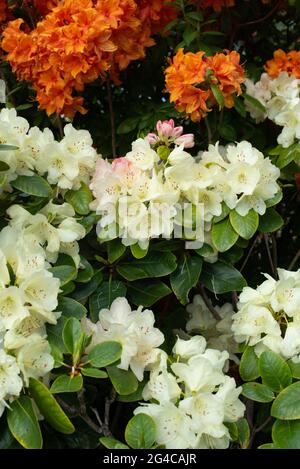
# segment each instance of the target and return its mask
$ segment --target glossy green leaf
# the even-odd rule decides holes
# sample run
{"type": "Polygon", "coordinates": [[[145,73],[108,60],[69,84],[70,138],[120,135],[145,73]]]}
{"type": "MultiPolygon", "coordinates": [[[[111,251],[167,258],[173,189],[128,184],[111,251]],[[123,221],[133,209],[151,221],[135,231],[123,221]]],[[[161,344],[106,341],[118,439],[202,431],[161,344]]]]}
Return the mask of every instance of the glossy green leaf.
{"type": "Polygon", "coordinates": [[[10,404],[10,408],[7,412],[7,422],[10,431],[16,440],[26,449],[41,449],[43,444],[42,435],[35,411],[33,407],[32,400],[27,396],[22,396],[10,404]]]}
{"type": "Polygon", "coordinates": [[[294,421],[287,421],[277,420],[274,424],[272,428],[272,438],[277,448],[286,449],[300,449],[300,420],[294,421]]]}
{"type": "Polygon", "coordinates": [[[254,380],[260,376],[260,374],[258,366],[258,358],[254,350],[254,347],[247,346],[242,355],[240,363],[239,370],[241,378],[245,381],[250,381],[254,380]]]}
{"type": "Polygon", "coordinates": [[[137,260],[137,259],[126,262],[118,265],[117,268],[118,273],[127,280],[132,281],[147,278],[159,277],[167,275],[173,272],[176,268],[176,256],[170,252],[165,252],[161,253],[157,252],[149,252],[147,256],[142,259],[137,260]]]}
{"type": "Polygon", "coordinates": [[[101,271],[97,271],[90,281],[81,286],[77,286],[73,294],[72,292],[72,297],[76,300],[80,301],[85,299],[91,295],[103,281],[103,275],[101,271]]]}
{"type": "Polygon", "coordinates": [[[94,270],[91,264],[82,256],[81,255],[80,262],[80,267],[76,278],[76,282],[83,283],[88,283],[92,278],[94,274],[94,270]]]}
{"type": "Polygon", "coordinates": [[[110,449],[129,449],[129,447],[123,443],[118,440],[114,438],[108,437],[101,437],[99,440],[100,442],[105,448],[110,449]]]}
{"type": "Polygon", "coordinates": [[[245,417],[236,422],[238,433],[238,441],[242,449],[246,449],[248,447],[250,439],[250,430],[249,425],[245,417]]]}
{"type": "Polygon", "coordinates": [[[204,263],[202,269],[202,273],[200,279],[207,288],[214,293],[217,294],[225,293],[235,291],[240,291],[248,284],[240,272],[231,265],[221,261],[217,262],[212,264],[204,263]]]}
{"type": "Polygon", "coordinates": [[[70,354],[74,353],[77,347],[77,345],[81,337],[82,332],[80,323],[78,319],[74,318],[69,318],[66,322],[63,329],[62,334],[64,344],[67,350],[70,354]]]}
{"type": "Polygon", "coordinates": [[[216,100],[219,105],[219,109],[224,107],[225,104],[224,97],[218,86],[214,84],[211,84],[210,86],[213,94],[216,100]]]}
{"type": "Polygon", "coordinates": [[[118,394],[122,395],[126,395],[134,393],[138,387],[138,381],[136,377],[131,370],[126,371],[120,369],[115,366],[108,366],[107,370],[109,377],[114,387],[118,394]]]}
{"type": "Polygon", "coordinates": [[[134,416],[128,423],[125,430],[125,439],[127,443],[131,448],[138,449],[149,449],[154,444],[156,436],[156,426],[154,420],[150,416],[146,414],[141,413],[134,416]]]}
{"type": "Polygon", "coordinates": [[[228,217],[222,221],[218,223],[213,225],[212,230],[212,241],[216,249],[220,252],[224,252],[231,248],[236,242],[239,236],[237,232],[233,228],[228,217]]]}
{"type": "Polygon", "coordinates": [[[30,378],[29,388],[32,396],[41,413],[45,418],[48,423],[56,430],[61,433],[68,434],[74,433],[75,429],[72,423],[56,401],[54,397],[46,386],[42,383],[36,379],[30,378]]]}
{"type": "Polygon", "coordinates": [[[83,367],[85,368],[81,368],[81,372],[83,376],[100,379],[104,379],[108,377],[107,373],[102,370],[99,370],[95,368],[83,367]]]}
{"type": "Polygon", "coordinates": [[[135,245],[131,245],[130,248],[132,254],[134,258],[138,259],[142,259],[143,258],[147,255],[148,251],[148,249],[141,249],[138,244],[133,244],[135,245]]]}
{"type": "Polygon", "coordinates": [[[87,314],[87,310],[83,305],[72,298],[66,297],[59,297],[58,299],[58,303],[57,310],[61,312],[63,316],[67,318],[72,317],[79,319],[83,319],[86,315],[87,314]]]}
{"type": "Polygon", "coordinates": [[[68,393],[77,392],[81,390],[83,385],[83,380],[81,374],[74,376],[65,375],[61,375],[55,379],[50,388],[50,392],[53,394],[58,393],[68,393]]]}
{"type": "Polygon", "coordinates": [[[170,288],[162,282],[158,280],[146,280],[142,281],[131,282],[128,286],[128,296],[131,302],[137,306],[150,307],[159,300],[164,297],[172,293],[170,288]]]}
{"type": "Polygon", "coordinates": [[[122,354],[122,346],[119,342],[113,341],[108,341],[95,345],[89,353],[87,357],[88,362],[94,367],[98,368],[102,368],[112,364],[119,360],[122,354]]]}
{"type": "Polygon", "coordinates": [[[126,246],[123,245],[122,241],[118,238],[115,239],[110,241],[107,244],[108,260],[111,264],[118,260],[124,254],[126,250],[126,246]]]}
{"type": "Polygon", "coordinates": [[[271,415],[282,420],[293,420],[300,419],[300,380],[290,385],[281,391],[273,403],[271,410],[271,415]]]}
{"type": "Polygon", "coordinates": [[[76,277],[77,271],[75,266],[67,265],[58,265],[48,269],[51,273],[52,273],[54,277],[58,278],[60,281],[61,286],[65,285],[76,277]]]}
{"type": "Polygon", "coordinates": [[[77,190],[70,190],[66,192],[65,197],[65,201],[72,205],[76,213],[80,215],[87,215],[90,211],[89,206],[93,199],[92,193],[86,184],[82,183],[80,188],[77,190]]]}
{"type": "Polygon", "coordinates": [[[288,365],[282,357],[275,353],[271,351],[265,351],[260,355],[258,365],[260,374],[262,378],[262,382],[276,392],[278,392],[285,388],[291,384],[292,378],[290,369],[288,365]]]}
{"type": "Polygon", "coordinates": [[[99,313],[101,309],[106,308],[110,308],[113,301],[117,298],[126,296],[127,289],[125,284],[117,279],[112,281],[103,282],[89,298],[89,306],[91,319],[95,322],[97,322],[99,318],[99,313]]]}
{"type": "Polygon", "coordinates": [[[266,212],[260,219],[259,223],[258,230],[264,233],[272,232],[276,231],[281,228],[284,222],[284,221],[280,215],[276,212],[274,208],[268,208],[266,212]]]}
{"type": "Polygon", "coordinates": [[[170,279],[171,286],[176,296],[180,302],[184,305],[188,304],[189,299],[188,295],[191,289],[196,286],[199,280],[200,275],[202,268],[202,259],[196,256],[192,257],[191,256],[183,255],[183,256],[178,263],[177,269],[171,274],[170,279]]]}
{"type": "Polygon", "coordinates": [[[254,235],[258,228],[259,222],[259,218],[258,214],[254,210],[250,210],[247,215],[243,216],[239,215],[235,210],[231,211],[229,216],[231,225],[238,234],[243,238],[248,240],[254,235]]]}
{"type": "Polygon", "coordinates": [[[37,175],[31,176],[18,176],[15,180],[11,182],[12,187],[21,191],[27,194],[39,197],[48,198],[52,197],[52,189],[48,182],[42,177],[37,175]]]}
{"type": "Polygon", "coordinates": [[[249,382],[251,383],[247,383],[243,384],[242,390],[242,394],[247,398],[254,401],[258,402],[265,403],[271,402],[274,398],[274,394],[272,390],[267,386],[263,384],[254,382],[249,382]]]}

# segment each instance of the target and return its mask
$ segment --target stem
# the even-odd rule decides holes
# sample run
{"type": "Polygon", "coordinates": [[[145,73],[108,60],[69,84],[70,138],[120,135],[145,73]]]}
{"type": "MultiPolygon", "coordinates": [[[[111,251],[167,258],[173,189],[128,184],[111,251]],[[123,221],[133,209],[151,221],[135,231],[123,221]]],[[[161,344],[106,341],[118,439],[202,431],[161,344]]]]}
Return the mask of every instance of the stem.
{"type": "Polygon", "coordinates": [[[272,419],[272,416],[270,416],[258,427],[254,427],[252,432],[248,447],[249,450],[251,448],[256,434],[260,432],[272,419]]]}
{"type": "Polygon", "coordinates": [[[111,405],[115,402],[117,394],[115,390],[113,388],[111,391],[110,397],[107,397],[105,401],[105,414],[104,412],[105,425],[107,426],[109,425],[110,409],[111,405]]]}
{"type": "Polygon", "coordinates": [[[211,144],[212,142],[212,134],[210,126],[208,120],[208,118],[204,118],[204,121],[207,129],[208,139],[208,144],[211,144]]]}
{"type": "Polygon", "coordinates": [[[113,158],[116,158],[116,139],[115,122],[115,118],[113,104],[112,94],[111,87],[109,79],[108,78],[106,82],[107,88],[107,93],[109,108],[110,119],[111,129],[111,134],[112,152],[113,158]]]}
{"type": "Polygon", "coordinates": [[[274,263],[272,258],[270,249],[269,244],[269,237],[267,233],[264,234],[264,239],[266,247],[268,257],[270,266],[271,268],[272,273],[275,278],[277,277],[277,271],[276,271],[274,263]]]}
{"type": "Polygon", "coordinates": [[[300,257],[300,248],[292,260],[288,268],[288,270],[292,270],[295,265],[296,264],[300,257]]]}
{"type": "Polygon", "coordinates": [[[254,249],[258,240],[259,240],[261,236],[259,233],[254,240],[251,246],[243,263],[240,269],[240,273],[244,269],[248,261],[249,260],[254,249]]]}
{"type": "Polygon", "coordinates": [[[198,287],[205,304],[209,310],[212,314],[215,319],[219,321],[220,320],[222,319],[219,314],[214,307],[208,297],[205,290],[204,286],[201,284],[199,284],[198,287]]]}

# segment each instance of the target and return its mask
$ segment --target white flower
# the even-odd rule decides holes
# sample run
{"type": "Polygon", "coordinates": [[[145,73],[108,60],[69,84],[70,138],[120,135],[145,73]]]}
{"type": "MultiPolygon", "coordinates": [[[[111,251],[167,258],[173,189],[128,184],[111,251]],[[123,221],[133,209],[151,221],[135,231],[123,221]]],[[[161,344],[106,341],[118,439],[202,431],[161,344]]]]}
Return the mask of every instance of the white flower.
{"type": "Polygon", "coordinates": [[[58,303],[57,298],[59,292],[60,282],[58,278],[53,277],[52,273],[45,270],[40,270],[42,271],[37,271],[32,274],[20,284],[20,289],[24,296],[24,301],[30,304],[34,307],[51,311],[56,309],[58,303]]]}
{"type": "Polygon", "coordinates": [[[235,145],[228,145],[226,148],[227,152],[226,154],[227,158],[230,163],[236,163],[243,162],[248,164],[252,166],[256,165],[257,161],[263,159],[263,155],[248,142],[243,140],[235,145]]]}
{"type": "Polygon", "coordinates": [[[7,261],[5,256],[1,250],[0,251],[0,288],[3,288],[10,283],[10,277],[9,272],[7,266],[7,261]]]}
{"type": "Polygon", "coordinates": [[[37,379],[46,375],[53,368],[54,364],[54,359],[53,359],[48,341],[44,339],[37,335],[35,335],[28,339],[26,344],[21,347],[16,353],[16,357],[18,365],[20,368],[26,386],[28,386],[30,376],[37,379]]]}
{"type": "Polygon", "coordinates": [[[5,400],[9,400],[14,397],[18,397],[22,389],[22,381],[19,375],[20,374],[20,370],[18,366],[14,357],[5,353],[5,351],[0,349],[0,401],[1,405],[0,410],[0,417],[4,409],[5,404],[5,400]]]}
{"type": "Polygon", "coordinates": [[[225,376],[224,381],[219,388],[216,396],[223,401],[224,409],[224,422],[235,422],[239,420],[244,414],[245,410],[245,406],[238,398],[243,388],[239,387],[237,389],[235,381],[232,377],[225,376]]]}
{"type": "Polygon", "coordinates": [[[203,353],[206,347],[206,341],[204,337],[200,336],[195,336],[188,340],[183,340],[179,338],[177,340],[173,349],[173,353],[176,355],[179,355],[181,359],[185,359],[187,360],[193,356],[195,356],[203,353]]]}
{"type": "Polygon", "coordinates": [[[144,413],[153,418],[156,426],[156,442],[160,445],[164,445],[166,449],[171,449],[194,448],[196,444],[196,437],[192,427],[193,426],[191,418],[182,410],[170,402],[166,402],[159,405],[155,404],[145,404],[134,410],[134,414],[144,413]]]}
{"type": "Polygon", "coordinates": [[[254,345],[260,341],[262,337],[262,334],[267,334],[275,336],[280,336],[281,333],[279,325],[273,317],[271,311],[265,307],[248,304],[233,316],[233,320],[232,329],[235,335],[235,339],[239,342],[247,341],[250,345],[254,345]]]}
{"type": "Polygon", "coordinates": [[[257,185],[260,178],[260,172],[256,167],[248,165],[247,163],[241,162],[242,163],[237,163],[233,165],[229,169],[227,173],[228,179],[234,188],[234,189],[237,194],[252,195],[257,185]]]}
{"type": "Polygon", "coordinates": [[[11,328],[15,322],[20,321],[28,315],[28,311],[26,307],[24,307],[24,298],[22,294],[19,289],[15,286],[11,286],[7,288],[0,291],[0,318],[6,329],[11,328]]]}
{"type": "Polygon", "coordinates": [[[173,374],[169,373],[166,370],[160,371],[155,370],[151,372],[149,380],[143,390],[143,399],[147,400],[154,399],[160,403],[167,402],[176,402],[180,396],[181,390],[176,381],[176,379],[173,374]]]}
{"type": "Polygon", "coordinates": [[[132,151],[126,154],[126,158],[134,164],[134,165],[142,170],[148,170],[152,169],[155,163],[159,159],[157,154],[151,147],[148,141],[144,139],[140,138],[132,143],[132,151]]]}

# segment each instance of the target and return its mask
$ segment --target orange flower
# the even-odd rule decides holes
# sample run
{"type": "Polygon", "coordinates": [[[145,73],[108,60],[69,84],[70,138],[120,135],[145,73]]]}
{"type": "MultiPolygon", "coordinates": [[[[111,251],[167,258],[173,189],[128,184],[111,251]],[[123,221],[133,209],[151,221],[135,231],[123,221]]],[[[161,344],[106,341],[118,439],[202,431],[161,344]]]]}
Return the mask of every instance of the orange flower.
{"type": "MultiPolygon", "coordinates": [[[[2,48],[8,53],[7,58],[18,78],[30,81],[37,94],[40,108],[45,109],[49,115],[56,112],[72,117],[76,111],[84,112],[82,97],[73,96],[74,91],[79,92],[83,91],[85,85],[104,75],[110,69],[116,82],[120,71],[127,67],[130,62],[145,57],[145,48],[155,44],[151,36],[155,29],[163,26],[177,13],[173,7],[164,6],[164,0],[54,0],[45,2],[43,13],[52,8],[32,31],[25,27],[23,20],[19,19],[9,23],[3,34],[2,48]]],[[[43,2],[36,1],[37,7],[43,2]]]]}
{"type": "Polygon", "coordinates": [[[239,54],[235,51],[217,54],[211,57],[206,57],[204,52],[193,53],[189,52],[185,54],[180,48],[168,68],[165,70],[166,80],[166,89],[170,94],[170,101],[175,103],[176,109],[180,112],[184,112],[189,115],[192,121],[198,121],[208,113],[217,103],[211,90],[211,84],[217,85],[224,98],[226,108],[234,105],[233,98],[234,93],[241,94],[241,84],[244,80],[244,70],[239,63],[240,58],[239,54]]]}
{"type": "Polygon", "coordinates": [[[267,72],[272,78],[276,78],[280,72],[285,71],[290,75],[296,78],[300,79],[300,51],[291,51],[287,53],[280,49],[277,49],[273,55],[273,59],[267,61],[265,67],[264,67],[267,72]]]}

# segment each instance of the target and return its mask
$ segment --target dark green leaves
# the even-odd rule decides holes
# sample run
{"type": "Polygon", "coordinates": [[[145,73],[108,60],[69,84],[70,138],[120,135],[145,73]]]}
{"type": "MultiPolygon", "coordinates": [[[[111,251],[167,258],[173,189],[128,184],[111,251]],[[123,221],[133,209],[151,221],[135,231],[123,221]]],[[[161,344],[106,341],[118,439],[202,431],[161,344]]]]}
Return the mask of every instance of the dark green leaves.
{"type": "Polygon", "coordinates": [[[138,381],[137,379],[131,370],[126,371],[120,369],[115,366],[108,366],[107,370],[109,377],[114,387],[118,394],[122,395],[126,395],[134,393],[138,387],[138,381]]]}
{"type": "Polygon", "coordinates": [[[27,396],[21,396],[19,399],[10,404],[10,408],[7,413],[7,420],[10,431],[16,440],[26,449],[41,449],[43,444],[41,430],[32,404],[32,400],[27,396]]]}
{"type": "Polygon", "coordinates": [[[141,305],[145,307],[150,307],[159,300],[164,297],[171,293],[171,289],[165,284],[161,281],[157,280],[147,280],[143,281],[131,282],[128,286],[128,296],[131,302],[137,306],[141,305]]]}
{"type": "Polygon", "coordinates": [[[290,369],[287,363],[278,355],[271,351],[265,351],[260,355],[258,365],[260,374],[262,378],[262,382],[273,390],[278,392],[285,388],[291,384],[292,378],[290,369]]]}
{"type": "Polygon", "coordinates": [[[50,389],[51,393],[55,394],[56,393],[64,393],[77,392],[81,390],[83,384],[83,380],[81,375],[72,376],[66,375],[62,375],[55,379],[55,380],[52,384],[50,389]]]}
{"type": "Polygon", "coordinates": [[[274,398],[274,394],[272,390],[267,386],[263,384],[252,382],[250,383],[246,383],[243,385],[243,389],[242,393],[245,397],[249,399],[257,402],[266,403],[271,402],[274,398]]]}
{"type": "Polygon", "coordinates": [[[72,190],[68,191],[65,195],[65,200],[72,205],[76,213],[80,215],[86,215],[90,212],[89,205],[92,202],[93,198],[92,194],[90,190],[86,185],[82,183],[80,189],[76,190],[72,190]]]}
{"type": "Polygon", "coordinates": [[[254,210],[250,210],[246,216],[241,216],[235,211],[231,211],[229,216],[231,225],[234,229],[242,238],[246,239],[250,239],[254,235],[258,228],[259,218],[258,214],[254,210]]]}
{"type": "Polygon", "coordinates": [[[276,398],[272,406],[271,415],[282,420],[293,420],[300,419],[300,381],[292,384],[284,389],[280,393],[276,398]]]}
{"type": "Polygon", "coordinates": [[[276,447],[284,449],[300,449],[300,421],[285,421],[277,420],[273,426],[272,431],[272,437],[276,447]]]}
{"type": "Polygon", "coordinates": [[[170,252],[165,252],[161,253],[155,252],[150,252],[147,256],[141,259],[137,260],[130,261],[125,263],[119,264],[117,268],[118,273],[127,280],[132,281],[147,278],[159,277],[167,275],[174,271],[176,268],[176,257],[170,252]]]}
{"type": "Polygon", "coordinates": [[[11,182],[12,187],[21,191],[27,194],[45,198],[50,198],[52,195],[52,189],[48,182],[42,177],[37,175],[31,176],[18,176],[15,180],[11,182]]]}
{"type": "Polygon", "coordinates": [[[205,286],[207,288],[214,293],[219,294],[234,291],[241,291],[243,287],[247,285],[246,281],[240,272],[232,266],[220,261],[213,264],[204,263],[202,270],[201,280],[205,286]]]}
{"type": "Polygon", "coordinates": [[[259,370],[258,367],[258,358],[254,350],[254,347],[247,346],[241,358],[239,370],[241,378],[245,381],[250,381],[254,380],[260,376],[259,370]]]}
{"type": "Polygon", "coordinates": [[[171,274],[170,279],[171,285],[174,292],[177,297],[182,304],[187,304],[189,300],[188,295],[190,290],[198,283],[202,267],[202,259],[196,256],[194,257],[183,255],[182,259],[179,262],[176,270],[171,274]]]}
{"type": "Polygon", "coordinates": [[[213,225],[212,230],[212,240],[215,247],[219,252],[224,252],[231,248],[235,244],[238,239],[239,235],[233,228],[231,225],[229,218],[227,218],[218,223],[213,225]]]}
{"type": "Polygon", "coordinates": [[[111,341],[108,341],[95,345],[89,353],[87,359],[88,361],[93,367],[100,368],[110,365],[120,359],[122,352],[122,347],[119,342],[111,341]]]}
{"type": "Polygon", "coordinates": [[[259,228],[258,226],[259,231],[264,232],[264,233],[277,231],[280,227],[281,228],[284,222],[281,216],[273,208],[269,208],[266,212],[260,219],[259,224],[259,228]]]}
{"type": "Polygon", "coordinates": [[[90,297],[89,301],[90,313],[92,320],[96,322],[99,318],[99,311],[104,308],[110,308],[111,304],[116,298],[125,296],[127,290],[126,285],[122,282],[118,280],[103,282],[90,297]]]}

